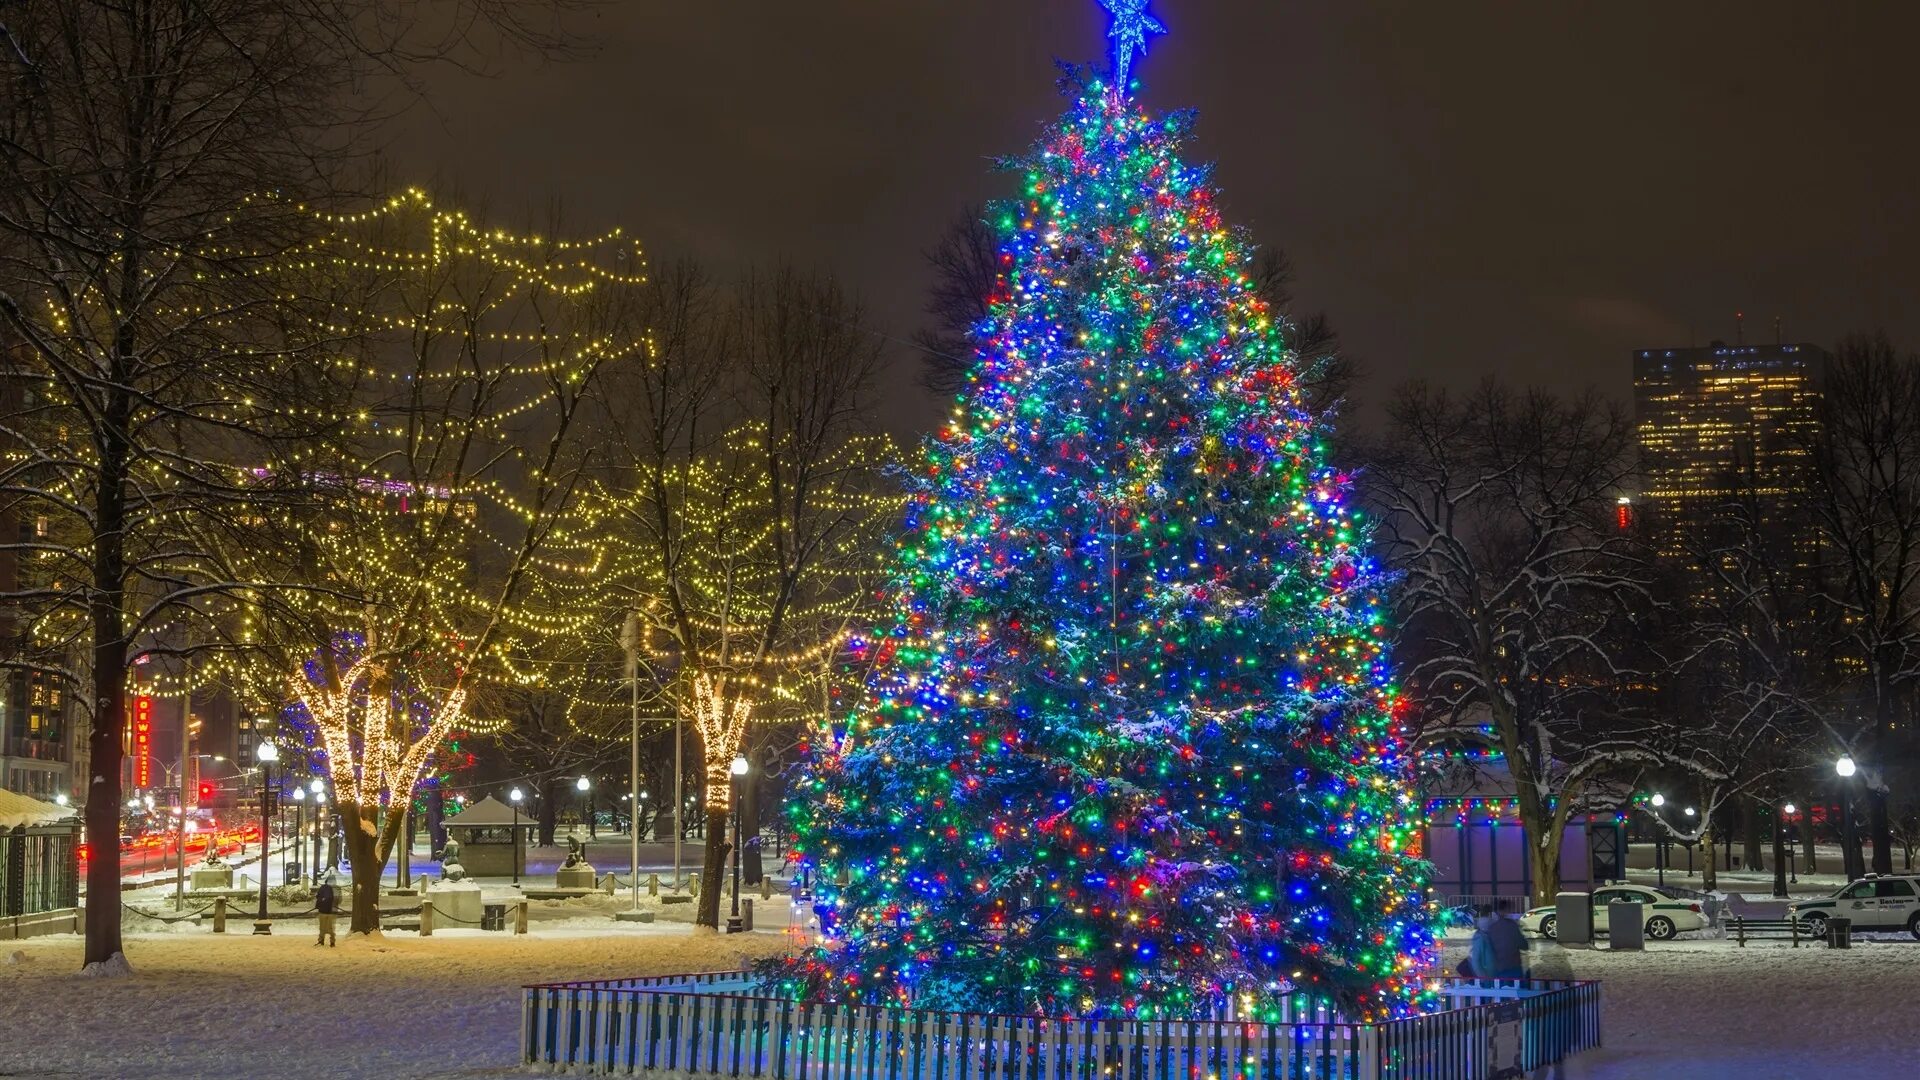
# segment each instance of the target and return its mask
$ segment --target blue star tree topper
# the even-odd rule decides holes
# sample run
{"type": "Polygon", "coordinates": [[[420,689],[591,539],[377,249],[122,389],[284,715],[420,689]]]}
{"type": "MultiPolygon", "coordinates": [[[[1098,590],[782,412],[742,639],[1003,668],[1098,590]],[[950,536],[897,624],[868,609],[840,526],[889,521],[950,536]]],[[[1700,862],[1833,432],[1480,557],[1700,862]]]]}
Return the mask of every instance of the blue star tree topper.
{"type": "Polygon", "coordinates": [[[1165,26],[1147,11],[1148,0],[1099,0],[1100,5],[1111,14],[1112,19],[1109,35],[1112,40],[1114,63],[1113,74],[1115,91],[1125,93],[1130,83],[1130,71],[1135,53],[1145,55],[1147,35],[1167,33],[1165,26]]]}

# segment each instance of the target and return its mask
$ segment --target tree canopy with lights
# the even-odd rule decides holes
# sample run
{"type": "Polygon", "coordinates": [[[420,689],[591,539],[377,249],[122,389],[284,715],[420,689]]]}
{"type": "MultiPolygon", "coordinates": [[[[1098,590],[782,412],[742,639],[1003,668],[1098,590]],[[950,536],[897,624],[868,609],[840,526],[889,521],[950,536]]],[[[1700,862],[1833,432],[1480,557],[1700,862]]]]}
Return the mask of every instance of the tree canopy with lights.
{"type": "MultiPolygon", "coordinates": [[[[823,946],[774,970],[792,993],[1051,1016],[1195,1016],[1234,1002],[1243,1015],[1268,1015],[1302,994],[1358,1018],[1404,1011],[1419,995],[1409,976],[1430,948],[1414,798],[1386,656],[1380,569],[1367,552],[1369,525],[1348,504],[1349,476],[1328,462],[1325,417],[1309,414],[1283,324],[1253,287],[1253,247],[1222,215],[1208,169],[1178,157],[1190,118],[1149,113],[1124,86],[1092,81],[1024,159],[1021,197],[994,210],[1001,266],[970,381],[950,421],[929,443],[912,491],[869,700],[815,764],[792,811],[801,851],[822,882],[823,946]]],[[[1139,2],[1109,3],[1121,71],[1159,28],[1139,2]]]]}

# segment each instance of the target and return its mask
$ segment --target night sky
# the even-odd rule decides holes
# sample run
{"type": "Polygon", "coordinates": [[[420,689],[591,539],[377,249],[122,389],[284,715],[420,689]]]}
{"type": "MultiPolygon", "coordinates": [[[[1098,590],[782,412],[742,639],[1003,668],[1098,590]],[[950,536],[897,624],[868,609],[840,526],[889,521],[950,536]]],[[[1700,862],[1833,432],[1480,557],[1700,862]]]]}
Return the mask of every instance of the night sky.
{"type": "MultiPolygon", "coordinates": [[[[1216,161],[1230,216],[1295,261],[1300,308],[1326,310],[1368,373],[1362,404],[1409,376],[1464,383],[1488,373],[1568,390],[1589,384],[1625,396],[1631,348],[1734,338],[1734,311],[1746,311],[1748,341],[1772,341],[1778,315],[1788,339],[1828,343],[1847,330],[1880,328],[1920,348],[1919,127],[1910,53],[1920,34],[1920,6],[1905,0],[1753,0],[1629,2],[1439,0],[1157,0],[1152,10],[1170,26],[1139,68],[1149,106],[1200,110],[1193,156],[1216,161]]],[[[1023,149],[1060,109],[1053,59],[1097,60],[1104,49],[1105,16],[1092,0],[620,0],[587,20],[597,50],[570,63],[507,59],[493,78],[437,73],[431,105],[406,117],[390,150],[402,174],[514,226],[541,221],[557,199],[573,233],[625,224],[660,258],[690,251],[722,267],[782,257],[831,269],[866,297],[879,325],[903,339],[918,323],[927,274],[920,255],[961,205],[1007,191],[990,160],[1023,149]]],[[[900,349],[894,427],[929,422],[945,408],[911,388],[911,357],[900,349]]]]}

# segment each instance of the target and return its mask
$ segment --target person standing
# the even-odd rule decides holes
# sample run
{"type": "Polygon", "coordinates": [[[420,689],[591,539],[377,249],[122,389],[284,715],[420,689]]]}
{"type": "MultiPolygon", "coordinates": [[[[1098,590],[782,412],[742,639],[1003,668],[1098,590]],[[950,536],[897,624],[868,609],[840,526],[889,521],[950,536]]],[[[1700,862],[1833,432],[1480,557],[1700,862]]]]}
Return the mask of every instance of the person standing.
{"type": "Polygon", "coordinates": [[[324,944],[330,947],[336,947],[335,932],[336,892],[333,872],[328,872],[315,894],[315,904],[319,922],[317,946],[324,944]]]}
{"type": "Polygon", "coordinates": [[[1527,976],[1524,953],[1531,947],[1516,920],[1508,916],[1506,903],[1500,902],[1490,913],[1490,918],[1484,928],[1490,967],[1482,973],[1483,977],[1502,979],[1523,979],[1527,976]]]}

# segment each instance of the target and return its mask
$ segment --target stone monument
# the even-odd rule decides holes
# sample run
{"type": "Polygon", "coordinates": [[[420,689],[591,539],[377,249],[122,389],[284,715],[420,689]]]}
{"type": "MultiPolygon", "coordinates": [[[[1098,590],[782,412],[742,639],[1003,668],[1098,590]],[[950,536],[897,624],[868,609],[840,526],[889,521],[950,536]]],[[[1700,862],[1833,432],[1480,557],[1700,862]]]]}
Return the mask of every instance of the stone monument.
{"type": "Polygon", "coordinates": [[[210,849],[204,861],[191,869],[191,890],[196,893],[207,891],[220,891],[233,889],[234,870],[210,849]]]}
{"type": "Polygon", "coordinates": [[[560,890],[572,890],[591,891],[595,888],[597,874],[593,866],[587,861],[584,842],[577,830],[568,835],[568,853],[565,861],[556,874],[556,888],[560,890]]]}

